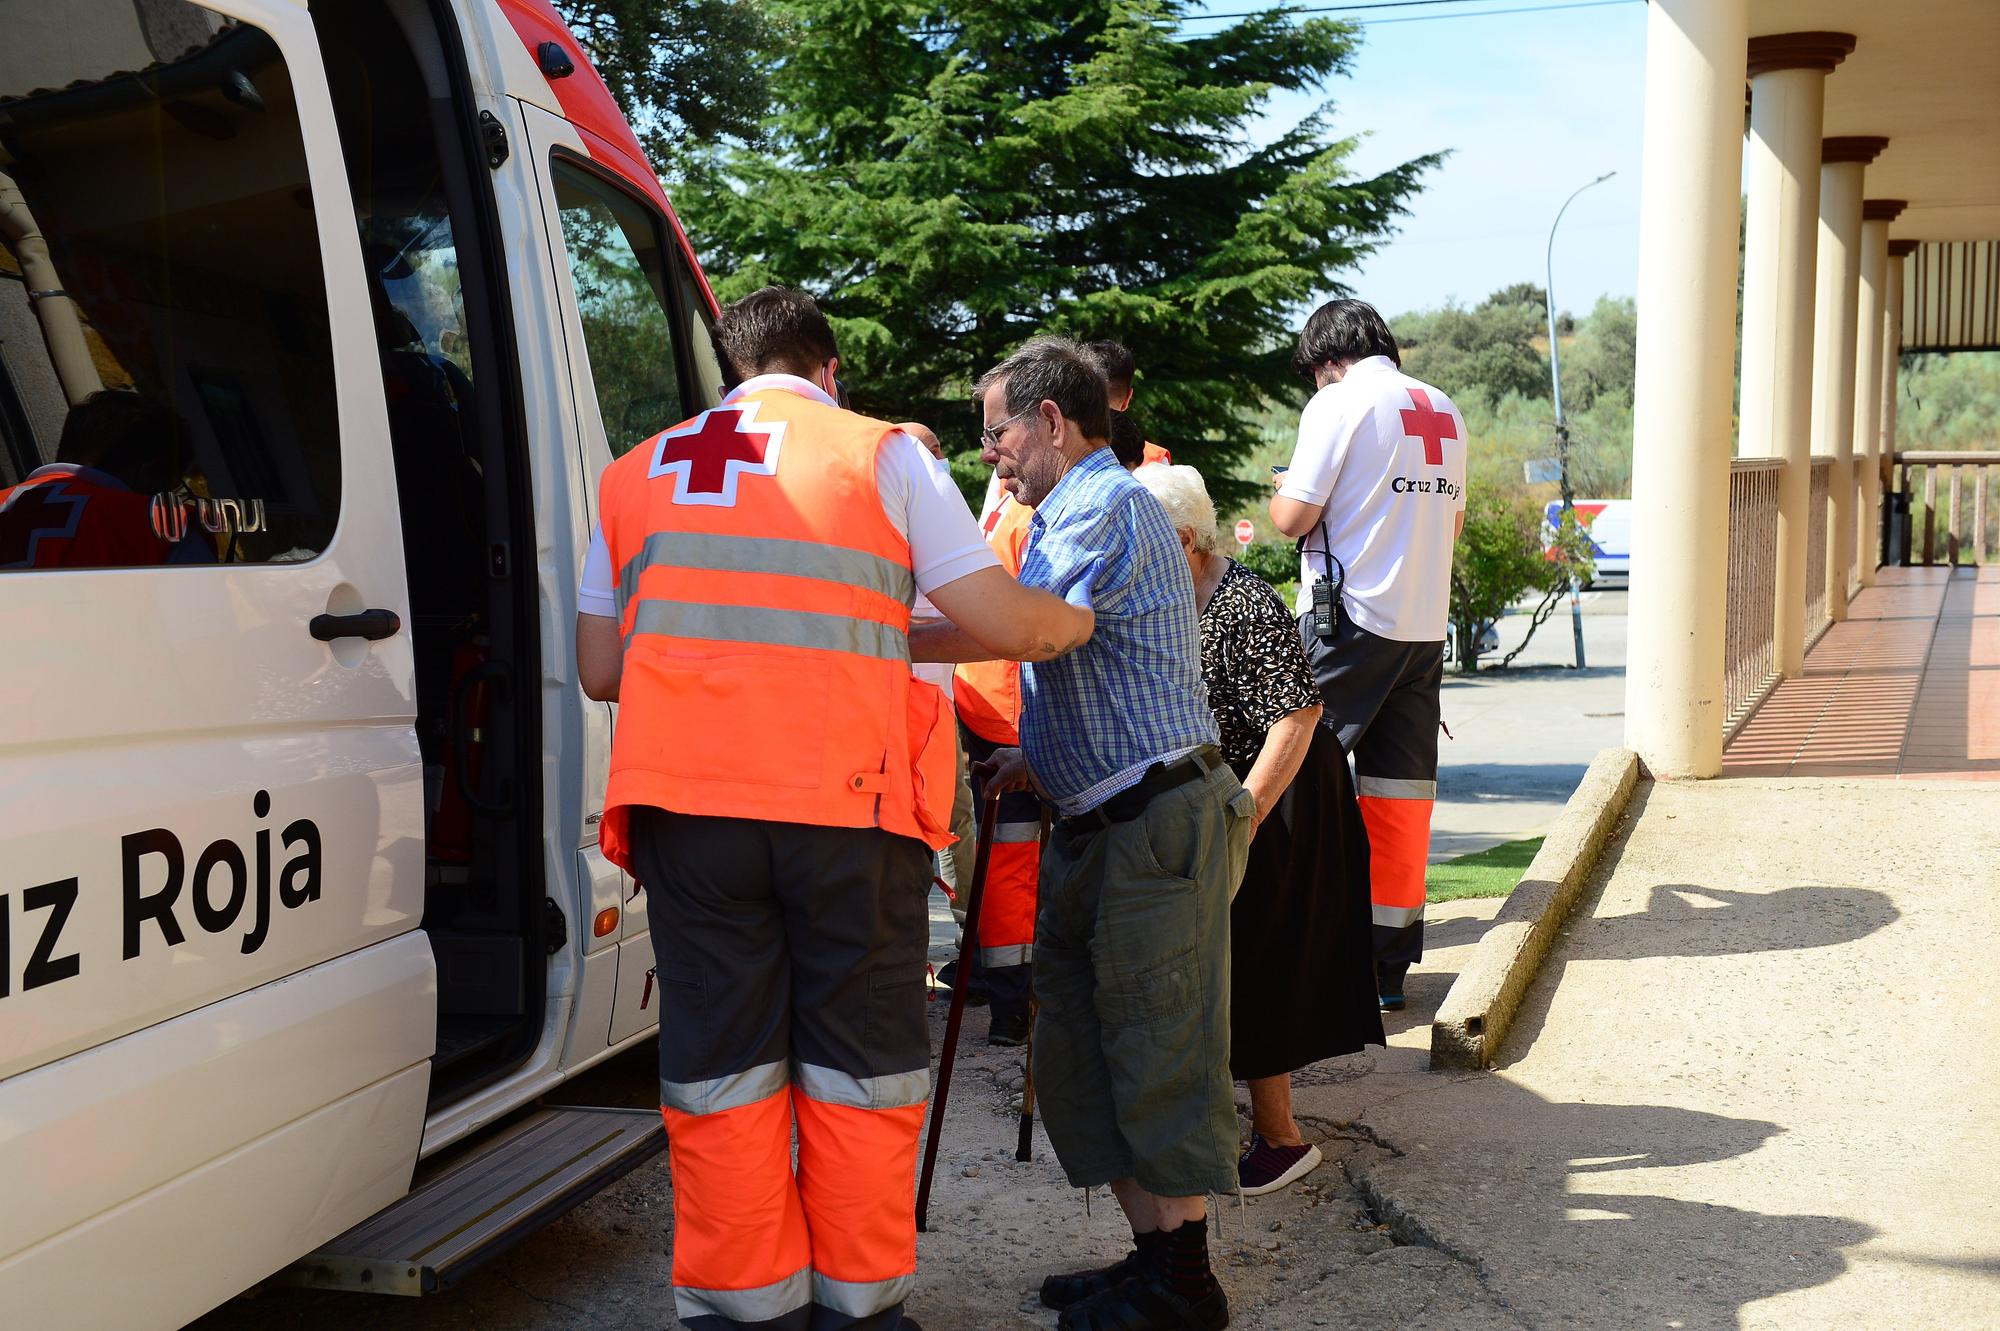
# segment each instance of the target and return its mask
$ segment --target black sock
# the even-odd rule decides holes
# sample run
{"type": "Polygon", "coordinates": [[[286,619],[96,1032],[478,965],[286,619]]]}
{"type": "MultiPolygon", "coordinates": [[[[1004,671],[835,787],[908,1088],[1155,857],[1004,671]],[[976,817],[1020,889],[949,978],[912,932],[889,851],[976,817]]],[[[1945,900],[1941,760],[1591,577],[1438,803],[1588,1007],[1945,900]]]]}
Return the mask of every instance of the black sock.
{"type": "Polygon", "coordinates": [[[1169,1235],[1159,1231],[1144,1233],[1135,1233],[1133,1239],[1135,1247],[1142,1261],[1164,1276],[1168,1269],[1169,1260],[1167,1251],[1169,1235]]]}
{"type": "Polygon", "coordinates": [[[1160,1242],[1161,1272],[1170,1288],[1189,1303],[1198,1302],[1217,1289],[1217,1282],[1210,1266],[1207,1244],[1206,1217],[1187,1221],[1175,1229],[1150,1236],[1160,1242]]]}

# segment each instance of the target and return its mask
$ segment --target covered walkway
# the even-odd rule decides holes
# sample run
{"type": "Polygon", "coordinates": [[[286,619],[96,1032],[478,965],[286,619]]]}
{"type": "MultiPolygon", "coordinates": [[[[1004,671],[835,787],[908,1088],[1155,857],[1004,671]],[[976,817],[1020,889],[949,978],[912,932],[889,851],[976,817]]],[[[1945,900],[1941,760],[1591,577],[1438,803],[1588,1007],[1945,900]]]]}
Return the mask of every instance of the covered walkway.
{"type": "Polygon", "coordinates": [[[1833,625],[1806,656],[1802,673],[1781,683],[1724,750],[1724,776],[1837,776],[2000,780],[2000,568],[1886,568],[1879,571],[1877,583],[1854,597],[1847,620],[1833,625]]]}

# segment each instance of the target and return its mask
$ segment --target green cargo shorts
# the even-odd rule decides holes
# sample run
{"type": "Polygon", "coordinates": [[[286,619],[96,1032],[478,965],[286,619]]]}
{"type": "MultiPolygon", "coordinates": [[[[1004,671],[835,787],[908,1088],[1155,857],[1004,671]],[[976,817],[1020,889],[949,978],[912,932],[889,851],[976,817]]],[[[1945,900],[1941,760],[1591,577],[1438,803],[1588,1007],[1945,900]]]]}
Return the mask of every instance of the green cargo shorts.
{"type": "Polygon", "coordinates": [[[1182,1197],[1235,1190],[1237,1133],[1229,1069],[1229,903],[1245,868],[1254,801],[1224,764],[1204,776],[1161,793],[1132,821],[1078,830],[1058,823],[1042,855],[1033,978],[1039,1008],[1033,1048],[1037,1101],[1058,1158],[1073,1186],[1090,1187],[1129,1177],[1157,1196],[1182,1197]]]}

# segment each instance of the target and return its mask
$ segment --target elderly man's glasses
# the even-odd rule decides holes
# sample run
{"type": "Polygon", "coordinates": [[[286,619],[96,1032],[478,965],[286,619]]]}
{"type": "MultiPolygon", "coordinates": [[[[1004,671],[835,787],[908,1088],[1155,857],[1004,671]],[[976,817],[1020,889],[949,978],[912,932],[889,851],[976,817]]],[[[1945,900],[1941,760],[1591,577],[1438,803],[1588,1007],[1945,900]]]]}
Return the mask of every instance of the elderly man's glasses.
{"type": "Polygon", "coordinates": [[[983,439],[989,447],[997,447],[1000,441],[1000,436],[1009,425],[1032,412],[1036,408],[1032,405],[994,425],[983,427],[981,433],[983,439]]]}

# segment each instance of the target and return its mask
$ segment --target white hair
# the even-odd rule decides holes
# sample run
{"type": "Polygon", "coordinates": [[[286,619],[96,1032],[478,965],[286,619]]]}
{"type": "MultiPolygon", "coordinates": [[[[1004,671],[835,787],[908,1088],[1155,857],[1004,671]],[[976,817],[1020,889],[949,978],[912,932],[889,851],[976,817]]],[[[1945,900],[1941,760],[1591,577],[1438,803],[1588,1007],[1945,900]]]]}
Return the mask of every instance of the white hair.
{"type": "Polygon", "coordinates": [[[1204,553],[1214,553],[1219,543],[1215,508],[1200,471],[1191,466],[1153,463],[1141,466],[1132,475],[1159,500],[1176,530],[1191,530],[1194,536],[1194,549],[1204,553]]]}

